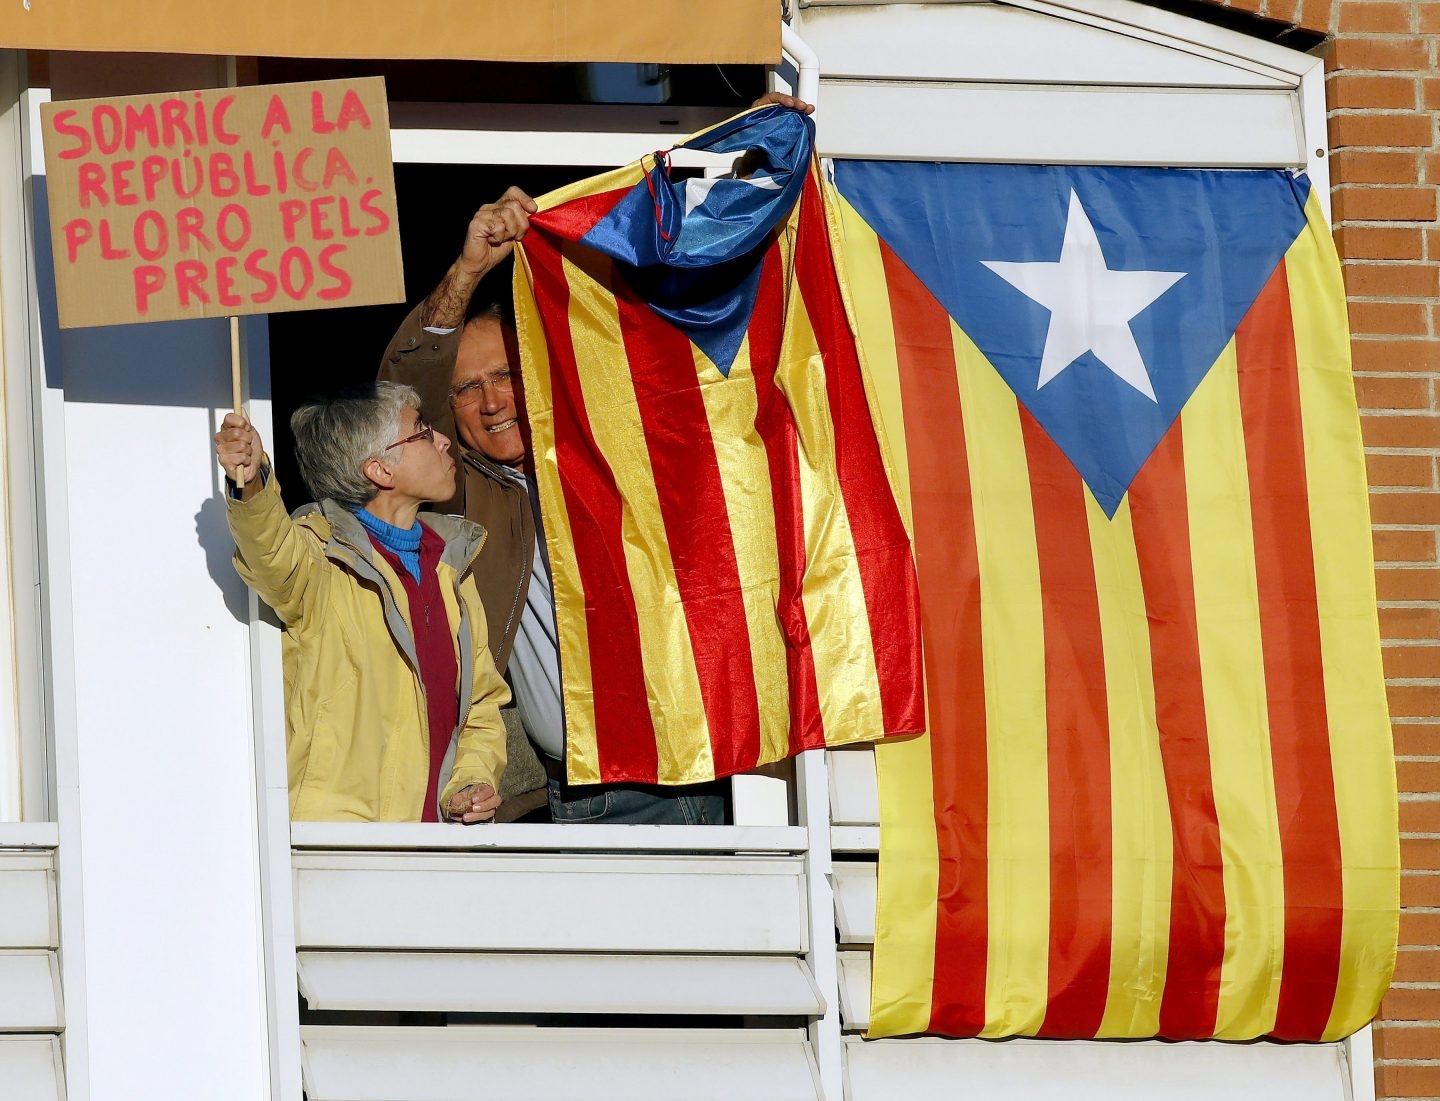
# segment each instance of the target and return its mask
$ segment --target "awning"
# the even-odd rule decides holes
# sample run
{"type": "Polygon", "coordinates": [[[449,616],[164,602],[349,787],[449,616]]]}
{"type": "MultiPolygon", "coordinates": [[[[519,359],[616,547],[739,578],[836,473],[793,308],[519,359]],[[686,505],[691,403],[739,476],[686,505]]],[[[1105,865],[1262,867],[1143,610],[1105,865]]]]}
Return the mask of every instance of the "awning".
{"type": "Polygon", "coordinates": [[[0,47],[123,52],[165,52],[224,55],[517,61],[775,64],[780,56],[780,5],[778,0],[530,0],[517,4],[467,0],[51,0],[13,0],[0,9],[0,47]]]}

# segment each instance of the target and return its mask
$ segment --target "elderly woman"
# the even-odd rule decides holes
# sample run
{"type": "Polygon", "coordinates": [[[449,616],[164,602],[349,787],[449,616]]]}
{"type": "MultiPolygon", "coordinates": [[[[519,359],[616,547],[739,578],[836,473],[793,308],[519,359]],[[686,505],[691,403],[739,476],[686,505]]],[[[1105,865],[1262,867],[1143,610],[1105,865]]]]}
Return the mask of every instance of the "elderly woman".
{"type": "Polygon", "coordinates": [[[414,389],[384,381],[303,406],[290,419],[302,476],[317,502],[288,517],[258,435],[245,418],[231,412],[215,437],[217,458],[228,476],[243,470],[243,490],[230,480],[228,513],[239,575],[273,608],[283,622],[290,804],[294,819],[376,821],[491,821],[499,805],[498,780],[505,765],[505,734],[498,708],[510,697],[488,651],[486,619],[470,572],[485,531],[457,517],[417,513],[423,503],[447,500],[454,493],[455,469],[448,439],[423,421],[414,389]]]}

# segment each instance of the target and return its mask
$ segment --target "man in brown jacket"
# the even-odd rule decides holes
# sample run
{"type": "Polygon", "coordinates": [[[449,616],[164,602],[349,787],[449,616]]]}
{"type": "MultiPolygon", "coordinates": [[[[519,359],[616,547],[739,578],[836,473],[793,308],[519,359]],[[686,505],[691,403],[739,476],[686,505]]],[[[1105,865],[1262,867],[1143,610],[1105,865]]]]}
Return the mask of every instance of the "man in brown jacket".
{"type": "MultiPolygon", "coordinates": [[[[514,646],[529,583],[537,533],[525,486],[502,474],[497,463],[458,439],[449,394],[452,373],[460,354],[466,312],[481,278],[512,253],[514,243],[528,228],[528,214],[535,210],[533,201],[517,188],[511,188],[497,202],[481,206],[469,224],[463,249],[435,291],[410,312],[391,341],[381,363],[379,378],[415,386],[430,424],[456,442],[459,462],[455,496],[433,506],[436,511],[459,514],[482,525],[489,534],[474,577],[488,618],[491,651],[497,668],[505,672],[514,646]]],[[[546,772],[523,729],[515,707],[501,712],[506,721],[508,764],[501,785],[502,819],[511,820],[537,810],[546,803],[546,772]]]]}
{"type": "MultiPolygon", "coordinates": [[[[462,444],[457,498],[435,507],[460,513],[484,526],[490,536],[475,573],[491,627],[491,647],[498,668],[509,671],[518,708],[530,737],[537,745],[554,820],[667,824],[722,824],[725,818],[723,793],[718,783],[671,789],[642,785],[602,785],[574,789],[563,783],[563,711],[548,558],[538,528],[534,483],[527,480],[530,449],[513,324],[502,304],[474,311],[470,305],[481,278],[512,252],[514,242],[524,235],[536,205],[522,192],[512,187],[498,202],[481,207],[470,221],[463,250],[435,291],[409,315],[387,349],[379,377],[415,386],[432,424],[462,444]]],[[[513,763],[501,785],[506,805],[539,803],[512,774],[513,763]]],[[[537,758],[529,744],[512,736],[507,745],[511,762],[537,758]]]]}

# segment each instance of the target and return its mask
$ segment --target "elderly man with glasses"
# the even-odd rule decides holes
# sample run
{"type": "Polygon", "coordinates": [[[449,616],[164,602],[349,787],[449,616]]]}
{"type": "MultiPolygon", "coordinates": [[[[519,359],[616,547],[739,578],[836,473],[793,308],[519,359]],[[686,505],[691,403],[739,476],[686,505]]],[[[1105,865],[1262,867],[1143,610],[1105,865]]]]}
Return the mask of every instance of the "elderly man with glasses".
{"type": "Polygon", "coordinates": [[[448,515],[418,514],[422,505],[451,498],[457,469],[447,437],[424,420],[419,395],[408,386],[383,381],[304,405],[290,419],[304,482],[317,502],[287,516],[257,432],[239,413],[228,414],[215,438],[217,458],[229,479],[228,521],[236,544],[236,571],[275,611],[283,623],[290,805],[294,819],[370,821],[491,821],[500,807],[499,778],[505,767],[505,734],[499,711],[510,695],[491,658],[486,612],[476,586],[475,561],[486,534],[479,525],[448,515]]]}

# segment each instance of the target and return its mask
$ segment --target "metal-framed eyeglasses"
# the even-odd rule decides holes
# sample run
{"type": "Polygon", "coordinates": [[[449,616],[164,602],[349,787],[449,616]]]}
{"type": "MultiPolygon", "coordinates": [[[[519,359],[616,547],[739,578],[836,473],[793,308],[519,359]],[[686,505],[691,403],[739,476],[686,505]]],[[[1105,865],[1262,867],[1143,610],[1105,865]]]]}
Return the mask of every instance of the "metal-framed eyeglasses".
{"type": "Polygon", "coordinates": [[[497,393],[507,395],[513,393],[513,371],[504,369],[487,378],[479,377],[471,379],[451,389],[449,399],[453,407],[459,408],[473,404],[481,400],[485,387],[493,387],[497,393]]]}

